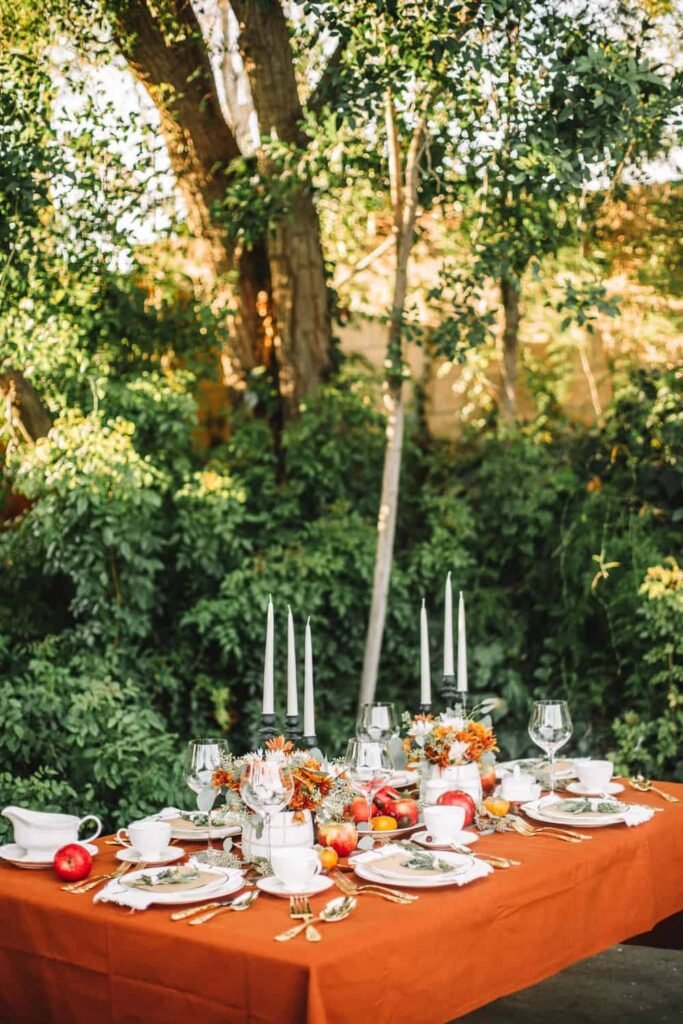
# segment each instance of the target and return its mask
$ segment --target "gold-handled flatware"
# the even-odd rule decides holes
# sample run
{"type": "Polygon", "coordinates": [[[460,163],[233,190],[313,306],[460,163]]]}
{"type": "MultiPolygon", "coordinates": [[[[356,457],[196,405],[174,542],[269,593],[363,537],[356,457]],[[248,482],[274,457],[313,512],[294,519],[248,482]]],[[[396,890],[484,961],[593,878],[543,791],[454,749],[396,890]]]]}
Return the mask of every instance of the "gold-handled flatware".
{"type": "Polygon", "coordinates": [[[340,873],[331,875],[332,879],[343,894],[351,896],[363,893],[380,897],[388,901],[404,905],[412,903],[419,897],[406,893],[402,893],[397,890],[385,890],[382,886],[370,884],[359,884],[340,873]]]}
{"type": "MultiPolygon", "coordinates": [[[[117,879],[124,875],[133,865],[129,863],[124,863],[118,867],[115,871],[90,878],[77,882],[67,884],[61,887],[65,891],[74,894],[81,894],[89,891],[99,885],[113,879],[117,879]]],[[[143,863],[135,866],[142,868],[146,865],[143,863]]]]}
{"type": "Polygon", "coordinates": [[[512,820],[512,829],[522,836],[529,837],[535,837],[541,835],[546,835],[557,840],[576,845],[579,845],[585,840],[577,834],[573,835],[569,834],[563,830],[549,826],[537,827],[530,826],[525,822],[520,819],[512,820]]]}
{"type": "Polygon", "coordinates": [[[490,854],[488,855],[480,853],[473,854],[469,847],[465,846],[459,846],[456,844],[451,844],[451,848],[456,852],[463,854],[468,854],[472,855],[477,859],[482,861],[498,869],[506,869],[515,866],[521,866],[521,862],[517,860],[490,854]]]}
{"type": "Polygon", "coordinates": [[[309,928],[314,923],[334,923],[345,919],[357,907],[357,900],[350,896],[343,896],[332,900],[326,903],[319,915],[275,936],[275,941],[285,942],[294,938],[309,928]]]}
{"type": "Polygon", "coordinates": [[[641,775],[637,775],[628,780],[632,788],[638,791],[646,793],[653,792],[660,796],[667,801],[673,803],[679,803],[679,798],[660,789],[653,784],[652,781],[641,775]]]}
{"type": "Polygon", "coordinates": [[[320,941],[321,937],[320,935],[310,922],[315,916],[307,896],[292,896],[289,902],[289,916],[293,919],[300,919],[305,921],[310,925],[306,931],[306,939],[309,941],[320,941]]]}
{"type": "Polygon", "coordinates": [[[523,828],[529,833],[545,831],[552,831],[569,837],[574,839],[585,840],[592,840],[593,836],[579,831],[558,825],[550,824],[539,826],[532,825],[523,818],[514,814],[509,816],[513,823],[523,828]]]}
{"type": "Polygon", "coordinates": [[[201,925],[221,914],[230,911],[239,912],[246,911],[260,895],[259,890],[254,890],[244,893],[220,905],[216,908],[211,909],[193,916],[189,922],[190,925],[201,925]]]}
{"type": "Polygon", "coordinates": [[[365,890],[373,889],[398,898],[407,902],[412,902],[419,899],[418,895],[413,894],[386,886],[379,883],[369,883],[362,885],[338,869],[335,869],[329,872],[329,877],[341,888],[342,884],[346,886],[349,892],[360,891],[361,887],[365,890]]]}

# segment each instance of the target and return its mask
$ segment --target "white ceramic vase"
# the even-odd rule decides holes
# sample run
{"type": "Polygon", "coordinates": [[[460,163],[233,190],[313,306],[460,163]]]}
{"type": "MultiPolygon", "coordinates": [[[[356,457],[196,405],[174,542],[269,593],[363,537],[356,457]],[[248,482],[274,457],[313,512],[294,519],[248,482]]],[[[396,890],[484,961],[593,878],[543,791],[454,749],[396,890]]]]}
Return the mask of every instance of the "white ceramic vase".
{"type": "MultiPolygon", "coordinates": [[[[302,820],[295,820],[295,812],[289,811],[281,811],[274,814],[271,819],[270,830],[270,841],[271,849],[287,847],[314,847],[314,833],[311,812],[307,811],[298,812],[297,818],[302,820]]],[[[243,826],[242,837],[242,849],[244,857],[248,860],[255,858],[267,858],[268,846],[266,825],[258,839],[251,824],[247,823],[243,826]]]]}
{"type": "Polygon", "coordinates": [[[442,768],[436,765],[431,765],[423,785],[422,799],[426,805],[434,805],[442,794],[450,790],[458,790],[468,793],[478,805],[482,799],[482,788],[479,768],[476,762],[472,762],[462,765],[455,765],[442,768]]]}

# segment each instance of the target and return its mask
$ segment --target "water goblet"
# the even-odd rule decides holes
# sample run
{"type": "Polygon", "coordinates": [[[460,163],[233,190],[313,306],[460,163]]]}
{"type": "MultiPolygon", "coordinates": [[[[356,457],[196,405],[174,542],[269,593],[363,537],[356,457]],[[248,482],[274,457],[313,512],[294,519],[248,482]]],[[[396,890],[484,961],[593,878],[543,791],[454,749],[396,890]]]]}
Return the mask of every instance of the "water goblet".
{"type": "Polygon", "coordinates": [[[370,833],[372,830],[372,814],[374,797],[387,782],[393,771],[393,762],[387,741],[379,741],[360,738],[355,738],[348,741],[345,761],[352,786],[356,791],[365,796],[368,812],[367,828],[370,833]]]}
{"type": "Polygon", "coordinates": [[[255,758],[245,766],[240,783],[240,794],[244,802],[250,809],[264,818],[266,830],[267,858],[269,866],[271,861],[271,818],[275,813],[284,809],[290,801],[294,793],[294,780],[290,770],[283,763],[255,758]]]}
{"type": "Polygon", "coordinates": [[[213,774],[223,764],[223,757],[229,753],[229,747],[226,740],[218,738],[204,738],[189,741],[185,761],[185,778],[188,785],[197,795],[197,808],[207,815],[207,850],[197,855],[196,859],[209,864],[219,864],[222,858],[222,852],[214,849],[212,842],[211,813],[218,791],[212,784],[213,774]]]}
{"type": "Polygon", "coordinates": [[[562,700],[540,700],[534,702],[529,722],[528,731],[533,742],[546,752],[550,765],[550,793],[554,795],[554,759],[557,752],[571,737],[573,729],[568,703],[562,700]]]}

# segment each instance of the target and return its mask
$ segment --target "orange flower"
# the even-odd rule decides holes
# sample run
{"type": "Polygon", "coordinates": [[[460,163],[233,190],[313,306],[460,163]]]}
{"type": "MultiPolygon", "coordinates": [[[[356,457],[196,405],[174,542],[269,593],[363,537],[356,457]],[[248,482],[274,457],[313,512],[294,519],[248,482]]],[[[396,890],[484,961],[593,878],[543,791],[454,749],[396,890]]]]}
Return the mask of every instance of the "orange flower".
{"type": "Polygon", "coordinates": [[[268,750],[273,752],[280,751],[287,753],[291,753],[294,749],[293,742],[285,740],[283,735],[267,740],[265,745],[268,750]]]}

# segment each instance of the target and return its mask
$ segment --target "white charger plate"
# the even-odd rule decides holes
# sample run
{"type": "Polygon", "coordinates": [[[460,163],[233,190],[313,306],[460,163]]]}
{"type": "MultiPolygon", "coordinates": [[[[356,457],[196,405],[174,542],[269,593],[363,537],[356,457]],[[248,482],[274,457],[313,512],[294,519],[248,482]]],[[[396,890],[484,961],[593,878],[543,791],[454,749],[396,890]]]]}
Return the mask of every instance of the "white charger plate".
{"type": "Polygon", "coordinates": [[[322,875],[316,875],[303,886],[291,888],[287,887],[280,880],[273,876],[258,879],[255,884],[260,890],[272,895],[288,899],[292,896],[308,897],[316,895],[329,889],[333,884],[331,879],[322,875]]]}
{"type": "Polygon", "coordinates": [[[458,884],[458,878],[467,866],[475,863],[473,855],[469,856],[448,851],[440,854],[441,858],[452,863],[455,867],[452,873],[427,878],[409,877],[400,874],[382,873],[373,870],[372,861],[365,862],[353,857],[349,862],[358,876],[367,881],[378,883],[385,886],[390,885],[411,888],[428,888],[452,886],[458,884]]]}
{"type": "Polygon", "coordinates": [[[624,823],[624,813],[606,814],[553,813],[548,809],[550,805],[544,805],[544,799],[532,801],[522,806],[521,810],[529,817],[544,824],[564,827],[571,826],[582,828],[591,827],[602,827],[624,823]]]}
{"type": "MultiPolygon", "coordinates": [[[[173,825],[170,838],[194,842],[208,841],[209,835],[207,827],[194,827],[190,825],[185,828],[173,825]]],[[[221,826],[212,825],[210,838],[220,840],[240,834],[241,830],[241,824],[225,824],[221,826]]],[[[181,814],[175,812],[168,814],[154,814],[143,820],[162,821],[179,818],[181,814]]],[[[185,813],[199,815],[203,812],[195,812],[190,811],[185,813]]]]}
{"type": "Polygon", "coordinates": [[[399,828],[392,830],[368,830],[364,828],[361,829],[357,826],[366,824],[364,821],[356,824],[359,838],[370,835],[374,838],[380,839],[383,838],[388,838],[392,839],[410,835],[417,829],[424,828],[424,821],[419,821],[414,825],[403,828],[399,828]]]}
{"type": "Polygon", "coordinates": [[[154,868],[126,874],[116,885],[121,889],[129,889],[135,892],[141,892],[152,897],[152,903],[159,905],[181,905],[187,903],[200,902],[208,898],[212,900],[232,893],[243,887],[244,883],[243,872],[233,869],[223,869],[201,864],[201,871],[217,875],[215,880],[195,889],[177,893],[170,892],[156,893],[151,889],[136,889],[128,883],[137,876],[156,874],[164,868],[154,868]]]}
{"type": "MultiPolygon", "coordinates": [[[[44,869],[52,867],[54,854],[46,859],[27,859],[27,850],[15,843],[4,845],[0,847],[0,858],[18,867],[30,870],[35,870],[44,869]]],[[[89,843],[78,843],[82,846],[94,857],[99,851],[96,845],[89,843]]]]}
{"type": "MultiPolygon", "coordinates": [[[[549,763],[546,758],[539,757],[535,758],[522,758],[498,763],[495,767],[496,777],[500,779],[505,774],[514,772],[514,767],[519,766],[521,772],[527,772],[534,775],[538,773],[545,775],[549,773],[549,763]]],[[[562,779],[576,778],[577,774],[573,759],[566,759],[560,758],[556,763],[554,774],[555,779],[564,780],[562,779]]]]}

